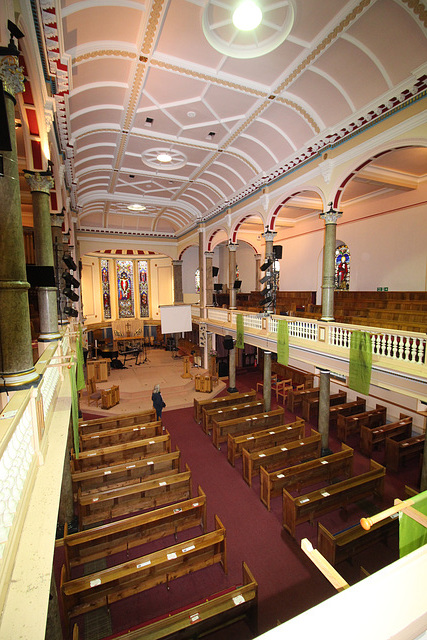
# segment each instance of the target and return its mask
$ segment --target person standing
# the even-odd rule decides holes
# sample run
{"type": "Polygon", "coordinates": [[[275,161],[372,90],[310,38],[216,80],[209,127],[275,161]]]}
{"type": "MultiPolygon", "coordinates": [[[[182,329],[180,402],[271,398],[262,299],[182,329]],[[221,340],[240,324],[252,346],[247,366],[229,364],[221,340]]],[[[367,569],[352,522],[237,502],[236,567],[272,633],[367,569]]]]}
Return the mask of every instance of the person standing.
{"type": "Polygon", "coordinates": [[[160,390],[160,386],[157,384],[153,387],[152,398],[153,406],[156,411],[156,416],[157,420],[161,420],[162,410],[166,405],[162,398],[160,390]]]}

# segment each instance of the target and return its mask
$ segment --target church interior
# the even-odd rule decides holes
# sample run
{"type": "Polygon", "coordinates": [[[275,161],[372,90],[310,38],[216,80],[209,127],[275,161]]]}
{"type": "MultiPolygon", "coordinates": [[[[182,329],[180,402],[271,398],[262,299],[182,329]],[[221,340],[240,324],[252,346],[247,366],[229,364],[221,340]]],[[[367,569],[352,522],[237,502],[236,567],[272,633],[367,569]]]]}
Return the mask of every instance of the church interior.
{"type": "Polygon", "coordinates": [[[422,640],[427,632],[427,353],[427,6],[424,0],[71,0],[3,0],[0,11],[0,639],[59,640],[210,638],[214,640],[297,637],[422,640]]]}

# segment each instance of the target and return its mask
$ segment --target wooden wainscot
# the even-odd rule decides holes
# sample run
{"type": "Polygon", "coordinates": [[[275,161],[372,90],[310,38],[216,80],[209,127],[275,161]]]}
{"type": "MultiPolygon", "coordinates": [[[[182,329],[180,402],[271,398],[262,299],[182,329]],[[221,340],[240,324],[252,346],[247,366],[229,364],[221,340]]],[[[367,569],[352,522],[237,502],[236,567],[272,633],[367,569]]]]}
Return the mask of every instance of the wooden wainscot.
{"type": "Polygon", "coordinates": [[[79,471],[84,471],[109,466],[109,465],[138,460],[144,457],[169,452],[171,451],[171,447],[170,434],[166,431],[163,435],[139,440],[132,442],[94,449],[80,452],[78,458],[72,452],[71,461],[71,467],[72,473],[79,471]]]}
{"type": "Polygon", "coordinates": [[[255,399],[256,395],[255,389],[244,393],[233,393],[218,398],[202,400],[194,399],[194,418],[196,422],[200,424],[202,421],[203,410],[213,409],[240,403],[250,401],[249,399],[255,399]]]}
{"type": "Polygon", "coordinates": [[[73,495],[76,501],[79,489],[82,496],[101,490],[113,489],[121,487],[166,475],[173,475],[180,472],[180,451],[176,447],[176,451],[168,453],[156,455],[138,460],[81,472],[76,472],[72,474],[73,495]]]}
{"type": "Polygon", "coordinates": [[[368,427],[362,427],[360,434],[360,443],[362,454],[369,456],[372,454],[373,448],[384,442],[387,437],[393,437],[397,436],[410,437],[412,433],[412,418],[401,413],[399,421],[387,424],[371,429],[368,427]]]}
{"type": "Polygon", "coordinates": [[[398,472],[401,466],[408,458],[415,457],[419,458],[423,453],[425,442],[425,434],[420,435],[407,438],[400,436],[396,436],[392,438],[387,437],[385,443],[385,464],[387,469],[394,472],[398,472]]]}
{"type": "Polygon", "coordinates": [[[307,521],[311,522],[317,517],[353,503],[364,498],[376,495],[382,497],[385,474],[385,468],[371,459],[370,464],[370,471],[325,487],[307,494],[294,497],[283,488],[283,526],[294,538],[297,525],[307,521]]]}
{"type": "Polygon", "coordinates": [[[67,580],[71,579],[72,572],[74,568],[95,560],[108,557],[169,535],[175,535],[179,532],[200,526],[203,533],[206,532],[206,494],[198,486],[198,495],[186,500],[141,514],[69,535],[64,530],[64,541],[65,563],[67,580]]]}
{"type": "Polygon", "coordinates": [[[350,559],[358,553],[380,542],[387,542],[389,536],[397,534],[398,530],[398,518],[396,513],[395,515],[373,525],[369,531],[365,531],[359,523],[335,534],[331,533],[318,521],[317,538],[317,547],[319,551],[333,566],[345,560],[350,559]]]}
{"type": "Polygon", "coordinates": [[[156,478],[116,489],[95,492],[88,495],[78,494],[77,506],[80,529],[95,524],[117,517],[123,517],[131,514],[188,499],[192,497],[191,488],[191,471],[186,464],[186,472],[156,478]]]}
{"type": "Polygon", "coordinates": [[[232,405],[219,409],[208,410],[204,412],[205,424],[206,428],[205,432],[208,433],[212,432],[214,422],[218,423],[227,421],[241,417],[255,414],[264,411],[264,401],[254,399],[253,401],[232,405]]]}
{"type": "Polygon", "coordinates": [[[365,411],[366,407],[366,399],[359,397],[354,401],[348,402],[343,404],[339,404],[335,406],[331,406],[329,410],[329,426],[331,427],[336,426],[338,417],[339,414],[346,415],[353,415],[365,411]]]}
{"type": "Polygon", "coordinates": [[[337,436],[341,441],[345,442],[350,435],[359,434],[362,427],[366,427],[372,429],[377,427],[386,423],[386,407],[381,405],[377,404],[375,409],[370,410],[357,414],[351,416],[347,416],[340,414],[337,419],[337,436]]]}
{"type": "MultiPolygon", "coordinates": [[[[314,397],[304,398],[302,404],[302,412],[303,418],[309,422],[316,420],[317,421],[319,406],[319,396],[314,397]]],[[[336,393],[330,395],[329,401],[329,405],[333,406],[345,403],[347,399],[347,392],[340,390],[336,393]]]]}
{"type": "Polygon", "coordinates": [[[242,455],[242,474],[245,481],[251,486],[252,484],[252,477],[260,472],[261,466],[270,471],[282,467],[292,461],[294,463],[313,458],[319,457],[321,450],[321,435],[316,431],[311,428],[311,436],[289,442],[278,446],[258,451],[250,452],[243,448],[242,455]]]}
{"type": "Polygon", "coordinates": [[[262,466],[260,469],[260,494],[261,500],[267,507],[270,511],[271,503],[271,499],[282,494],[283,489],[290,491],[295,490],[299,492],[303,488],[308,487],[320,482],[325,482],[329,484],[334,480],[341,477],[347,478],[351,477],[353,470],[353,449],[342,443],[340,452],[326,456],[307,461],[300,464],[284,468],[279,470],[269,471],[262,466]]]}
{"type": "Polygon", "coordinates": [[[137,425],[118,427],[111,429],[105,429],[85,435],[80,435],[80,451],[91,450],[130,442],[144,438],[156,437],[162,435],[162,425],[161,421],[154,421],[154,422],[137,425]]]}
{"type": "Polygon", "coordinates": [[[85,434],[104,429],[110,429],[127,426],[143,424],[147,422],[153,422],[156,418],[156,414],[154,409],[150,409],[145,411],[134,413],[128,413],[120,416],[92,419],[94,420],[79,420],[79,434],[85,434]]]}
{"type": "Polygon", "coordinates": [[[220,563],[227,574],[226,543],[226,532],[219,518],[215,516],[215,530],[172,546],[103,570],[72,580],[65,581],[65,566],[61,578],[61,591],[63,607],[67,621],[77,616],[142,592],[160,584],[169,584],[172,580],[215,564],[220,563]]]}
{"type": "Polygon", "coordinates": [[[239,417],[233,413],[233,419],[220,422],[214,421],[212,432],[212,440],[215,447],[220,448],[221,443],[226,442],[229,434],[234,435],[240,435],[252,431],[256,428],[273,427],[284,423],[284,410],[280,407],[269,412],[263,412],[263,402],[259,406],[260,412],[255,411],[250,415],[243,415],[239,417]]]}
{"type": "Polygon", "coordinates": [[[305,430],[305,421],[299,418],[296,421],[276,426],[272,425],[257,431],[238,435],[228,434],[227,447],[227,453],[228,461],[235,467],[235,460],[241,456],[243,448],[249,451],[256,451],[275,446],[290,441],[303,438],[305,430]]]}

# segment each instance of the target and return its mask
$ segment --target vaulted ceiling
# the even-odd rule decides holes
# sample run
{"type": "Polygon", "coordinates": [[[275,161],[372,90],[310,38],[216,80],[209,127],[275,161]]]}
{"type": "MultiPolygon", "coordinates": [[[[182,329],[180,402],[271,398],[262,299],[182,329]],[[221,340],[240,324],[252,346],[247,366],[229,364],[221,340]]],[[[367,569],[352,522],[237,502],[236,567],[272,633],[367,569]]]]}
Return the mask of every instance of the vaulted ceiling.
{"type": "MultiPolygon", "coordinates": [[[[411,0],[258,0],[264,18],[255,32],[239,32],[230,21],[237,0],[39,0],[38,10],[44,55],[53,75],[59,138],[66,155],[66,176],[80,230],[128,231],[143,235],[175,237],[289,171],[385,116],[427,88],[427,13],[423,3],[411,0]],[[170,155],[169,163],[158,160],[160,152],[170,155]]],[[[346,197],[350,198],[386,188],[409,188],[427,175],[427,153],[420,148],[418,156],[404,152],[383,156],[359,173],[346,197]]],[[[288,204],[284,217],[293,223],[318,207],[317,195],[308,193],[288,204]]]]}

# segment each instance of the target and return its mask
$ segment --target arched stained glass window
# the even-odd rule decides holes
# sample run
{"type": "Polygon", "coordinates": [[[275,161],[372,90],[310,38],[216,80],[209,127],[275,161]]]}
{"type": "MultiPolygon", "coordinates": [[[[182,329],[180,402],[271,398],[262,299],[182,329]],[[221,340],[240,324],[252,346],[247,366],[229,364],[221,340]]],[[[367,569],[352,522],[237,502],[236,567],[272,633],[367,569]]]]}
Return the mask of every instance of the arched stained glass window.
{"type": "Polygon", "coordinates": [[[117,283],[118,289],[118,311],[119,318],[127,318],[134,317],[133,281],[133,262],[130,260],[117,260],[116,263],[117,283]]]}
{"type": "Polygon", "coordinates": [[[197,293],[200,293],[200,269],[197,269],[195,273],[195,289],[197,293]]]}
{"type": "Polygon", "coordinates": [[[140,317],[149,317],[149,297],[148,274],[148,262],[145,260],[139,260],[138,263],[139,285],[140,314],[140,317]]]}
{"type": "Polygon", "coordinates": [[[110,292],[109,271],[109,267],[108,260],[102,258],[101,263],[101,270],[102,288],[104,319],[111,319],[111,309],[110,292]]]}
{"type": "Polygon", "coordinates": [[[335,252],[335,288],[342,290],[349,290],[350,270],[350,254],[348,246],[343,244],[338,246],[335,252]]]}

